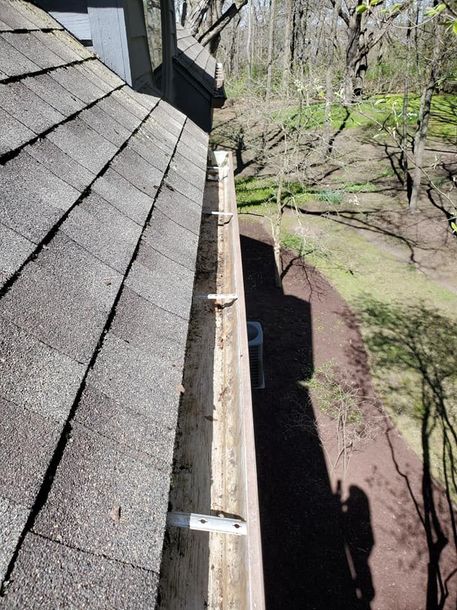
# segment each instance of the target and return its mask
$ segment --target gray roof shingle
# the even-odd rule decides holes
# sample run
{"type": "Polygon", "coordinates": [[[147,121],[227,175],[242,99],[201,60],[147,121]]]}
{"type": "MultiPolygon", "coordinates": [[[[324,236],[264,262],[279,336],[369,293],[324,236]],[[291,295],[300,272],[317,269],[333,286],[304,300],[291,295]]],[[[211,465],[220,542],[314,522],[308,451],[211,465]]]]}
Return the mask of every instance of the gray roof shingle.
{"type": "Polygon", "coordinates": [[[21,82],[17,82],[6,85],[0,84],[0,104],[3,110],[4,110],[22,123],[36,134],[40,134],[64,119],[64,116],[25,85],[21,82]]]}
{"type": "Polygon", "coordinates": [[[30,532],[26,537],[19,553],[13,578],[7,589],[7,594],[3,602],[4,608],[30,608],[31,600],[35,600],[35,606],[42,609],[66,608],[70,610],[79,610],[83,608],[107,608],[115,610],[149,610],[154,607],[157,593],[158,577],[156,573],[69,547],[30,532]]]}
{"type": "Polygon", "coordinates": [[[162,538],[165,522],[169,482],[168,477],[150,464],[134,458],[122,450],[122,446],[75,423],[72,430],[68,445],[56,474],[51,492],[33,527],[33,531],[66,545],[159,573],[162,547],[162,538]]]}
{"type": "Polygon", "coordinates": [[[7,226],[29,240],[37,243],[42,240],[54,225],[78,198],[80,193],[75,189],[52,173],[23,150],[20,155],[0,167],[0,207],[2,222],[7,226]]]}
{"type": "Polygon", "coordinates": [[[13,286],[0,302],[0,315],[10,320],[47,345],[79,362],[88,363],[94,351],[120,285],[122,276],[59,232],[46,250],[42,250],[36,259],[29,263],[13,286]]]}
{"type": "Polygon", "coordinates": [[[33,411],[45,417],[50,417],[62,421],[67,418],[84,374],[84,366],[51,348],[36,338],[31,336],[12,322],[0,317],[0,396],[9,401],[33,411]]]}
{"type": "Polygon", "coordinates": [[[204,187],[208,136],[178,111],[155,96],[134,92],[45,13],[21,0],[0,0],[0,118],[7,129],[0,134],[0,537],[0,580],[9,575],[0,603],[4,608],[152,608],[156,598],[192,293],[204,187]]]}
{"type": "Polygon", "coordinates": [[[0,447],[0,458],[2,465],[0,477],[0,497],[5,497],[23,507],[32,507],[41,485],[42,479],[60,436],[62,426],[52,418],[44,417],[23,407],[18,406],[0,398],[0,416],[4,433],[0,447]]]}

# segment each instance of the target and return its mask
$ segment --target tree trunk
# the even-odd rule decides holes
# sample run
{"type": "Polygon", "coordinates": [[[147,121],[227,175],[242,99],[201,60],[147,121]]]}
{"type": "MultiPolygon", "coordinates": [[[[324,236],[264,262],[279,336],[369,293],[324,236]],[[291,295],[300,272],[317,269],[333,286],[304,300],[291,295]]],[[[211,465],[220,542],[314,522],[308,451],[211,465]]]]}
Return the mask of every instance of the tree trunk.
{"type": "Polygon", "coordinates": [[[411,178],[411,191],[409,199],[409,206],[410,210],[416,210],[420,192],[424,153],[428,130],[432,101],[439,75],[439,69],[442,58],[443,44],[443,39],[440,24],[435,25],[433,55],[430,67],[429,75],[422,94],[416,132],[414,140],[414,149],[413,153],[414,167],[411,178]]]}
{"type": "Polygon", "coordinates": [[[237,0],[222,14],[198,40],[201,44],[205,46],[211,43],[211,52],[214,54],[217,50],[220,39],[220,34],[225,27],[229,24],[231,20],[237,16],[242,8],[247,4],[248,0],[237,0]]]}
{"type": "Polygon", "coordinates": [[[204,18],[208,10],[212,0],[198,0],[197,2],[187,3],[190,6],[187,6],[186,17],[184,25],[188,28],[193,36],[197,35],[204,18]]]}
{"type": "MultiPolygon", "coordinates": [[[[403,175],[404,185],[406,186],[408,202],[411,196],[411,177],[409,172],[408,153],[408,119],[410,76],[411,46],[411,37],[412,31],[411,27],[408,27],[406,33],[406,60],[404,86],[402,109],[402,121],[400,139],[400,146],[401,150],[400,155],[400,166],[403,171],[403,175]]],[[[409,24],[411,26],[411,15],[408,16],[409,24]]]]}
{"type": "Polygon", "coordinates": [[[277,287],[282,288],[282,272],[281,247],[280,237],[283,211],[282,199],[283,181],[284,177],[281,171],[278,181],[276,196],[276,205],[277,207],[275,220],[273,224],[273,246],[275,266],[275,282],[277,287]]]}
{"type": "Polygon", "coordinates": [[[324,127],[323,145],[324,151],[328,151],[331,136],[332,121],[331,120],[331,112],[333,100],[333,82],[334,72],[333,68],[334,58],[334,51],[337,44],[337,34],[338,16],[341,9],[342,0],[336,0],[332,12],[329,36],[329,45],[327,62],[326,81],[325,104],[324,127]]]}
{"type": "Polygon", "coordinates": [[[270,101],[269,100],[271,96],[272,84],[273,54],[274,50],[274,36],[275,20],[276,4],[276,0],[270,0],[270,17],[268,35],[268,45],[267,68],[267,73],[266,94],[265,92],[266,101],[270,101]]]}
{"type": "Polygon", "coordinates": [[[346,60],[344,84],[344,103],[349,105],[361,97],[363,90],[363,78],[367,68],[366,62],[363,61],[364,55],[361,47],[363,43],[362,21],[363,13],[357,13],[356,7],[363,5],[363,0],[358,0],[357,5],[349,16],[347,24],[348,28],[348,43],[346,51],[346,60]]]}
{"type": "Polygon", "coordinates": [[[247,73],[249,84],[252,80],[252,52],[253,18],[253,0],[249,0],[248,21],[247,38],[246,45],[247,67],[247,73]]]}
{"type": "Polygon", "coordinates": [[[284,44],[283,65],[282,88],[286,95],[288,95],[289,91],[291,68],[292,35],[293,9],[293,0],[286,0],[286,13],[285,17],[286,21],[285,26],[285,37],[284,44]]]}

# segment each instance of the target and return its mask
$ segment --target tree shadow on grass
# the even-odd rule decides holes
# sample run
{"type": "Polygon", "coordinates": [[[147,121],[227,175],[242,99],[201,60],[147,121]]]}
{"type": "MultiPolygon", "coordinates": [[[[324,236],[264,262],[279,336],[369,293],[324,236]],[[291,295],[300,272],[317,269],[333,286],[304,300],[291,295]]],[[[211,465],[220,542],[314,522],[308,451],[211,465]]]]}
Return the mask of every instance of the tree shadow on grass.
{"type": "Polygon", "coordinates": [[[388,304],[369,298],[359,300],[358,306],[364,326],[367,330],[366,344],[375,361],[375,371],[385,392],[395,399],[398,412],[416,421],[420,435],[423,466],[421,496],[414,492],[407,475],[402,471],[395,458],[394,448],[389,436],[392,426],[387,432],[387,437],[397,471],[403,477],[423,528],[427,544],[428,556],[428,568],[426,610],[444,609],[452,578],[457,578],[457,569],[445,572],[442,563],[443,550],[451,544],[457,550],[456,512],[453,504],[457,497],[457,338],[455,331],[455,322],[423,304],[407,306],[399,304],[388,304]],[[443,491],[434,481],[432,467],[437,462],[447,504],[445,515],[438,507],[443,491]]]}

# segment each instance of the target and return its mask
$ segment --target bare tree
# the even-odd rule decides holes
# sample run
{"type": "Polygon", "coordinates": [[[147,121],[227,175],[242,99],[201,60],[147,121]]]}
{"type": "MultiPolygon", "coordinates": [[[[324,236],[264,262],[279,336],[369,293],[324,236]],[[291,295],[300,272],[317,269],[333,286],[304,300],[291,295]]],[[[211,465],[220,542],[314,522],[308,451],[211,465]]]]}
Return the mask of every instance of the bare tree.
{"type": "Polygon", "coordinates": [[[270,0],[270,17],[268,33],[268,45],[267,68],[267,78],[265,94],[266,101],[268,102],[271,96],[272,86],[273,57],[274,49],[274,35],[275,27],[276,5],[276,0],[270,0]]]}
{"type": "Polygon", "coordinates": [[[432,35],[433,42],[432,57],[429,66],[428,73],[422,94],[416,132],[414,139],[413,158],[413,169],[411,174],[409,173],[411,187],[409,195],[409,206],[411,210],[416,209],[420,192],[421,181],[422,177],[424,152],[427,138],[433,96],[440,77],[440,70],[443,60],[443,53],[444,39],[441,25],[438,19],[435,19],[432,35]]]}

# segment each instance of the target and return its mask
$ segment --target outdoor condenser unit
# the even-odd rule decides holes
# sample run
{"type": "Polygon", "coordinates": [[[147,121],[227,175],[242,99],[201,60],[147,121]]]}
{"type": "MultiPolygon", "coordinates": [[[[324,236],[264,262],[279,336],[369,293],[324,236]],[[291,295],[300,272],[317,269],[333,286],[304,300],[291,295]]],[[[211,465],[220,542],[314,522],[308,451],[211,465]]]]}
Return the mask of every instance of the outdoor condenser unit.
{"type": "Polygon", "coordinates": [[[265,385],[263,361],[263,332],[262,325],[256,321],[248,321],[247,323],[250,366],[251,385],[253,389],[264,389],[265,385]]]}

